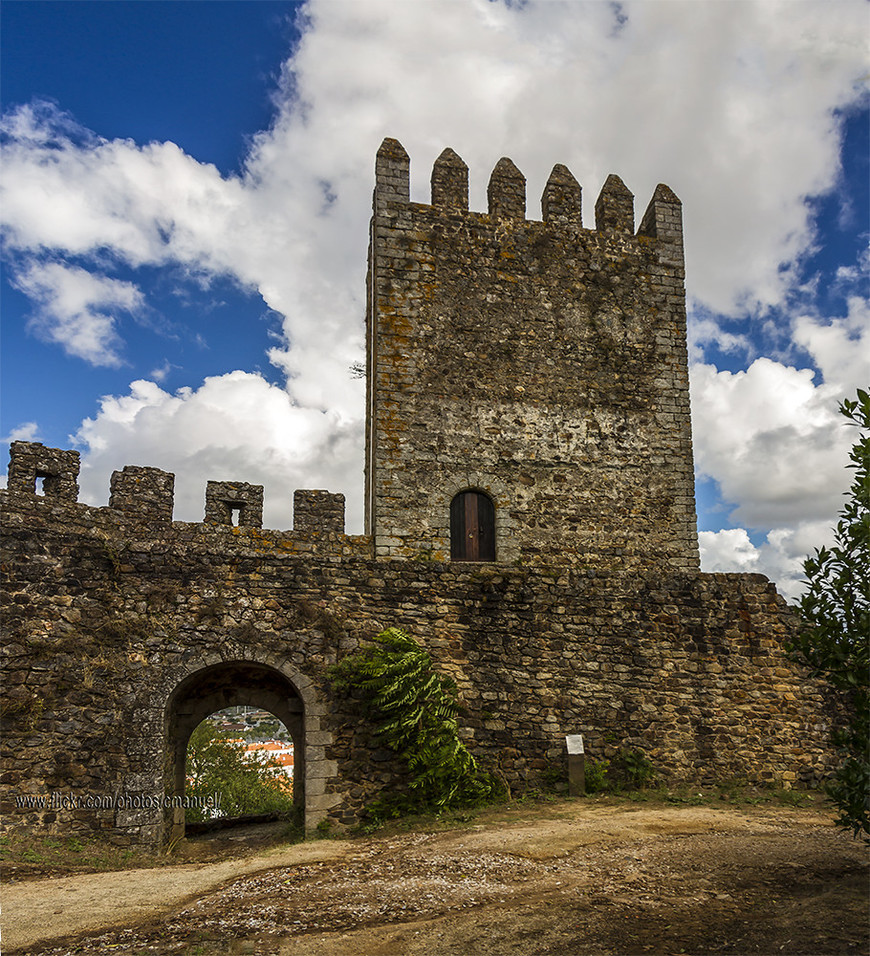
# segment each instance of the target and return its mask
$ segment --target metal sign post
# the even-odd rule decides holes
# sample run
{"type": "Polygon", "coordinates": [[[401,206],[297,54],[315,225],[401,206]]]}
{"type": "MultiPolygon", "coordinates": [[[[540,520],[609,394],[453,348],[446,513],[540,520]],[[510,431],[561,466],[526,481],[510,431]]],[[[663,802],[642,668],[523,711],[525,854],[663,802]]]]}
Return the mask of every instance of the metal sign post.
{"type": "Polygon", "coordinates": [[[585,795],[585,758],[582,735],[566,735],[566,742],[568,757],[568,783],[570,796],[580,796],[585,795]]]}

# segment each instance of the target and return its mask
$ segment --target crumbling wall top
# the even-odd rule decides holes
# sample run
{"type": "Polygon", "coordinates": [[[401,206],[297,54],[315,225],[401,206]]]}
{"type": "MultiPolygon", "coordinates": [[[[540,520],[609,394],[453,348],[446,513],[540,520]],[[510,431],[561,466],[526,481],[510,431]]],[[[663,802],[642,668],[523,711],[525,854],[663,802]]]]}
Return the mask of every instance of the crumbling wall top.
{"type": "MultiPolygon", "coordinates": [[[[121,532],[168,541],[176,531],[189,540],[199,540],[209,546],[215,533],[224,534],[224,530],[258,532],[263,526],[264,486],[236,481],[209,481],[206,485],[204,522],[173,522],[175,474],[152,467],[129,465],[111,475],[109,507],[94,507],[78,502],[79,452],[46,447],[36,442],[13,442],[10,451],[8,490],[0,492],[10,519],[25,526],[44,527],[52,522],[62,523],[68,533],[110,535],[121,532]],[[51,503],[51,509],[46,511],[40,502],[51,503]]],[[[322,490],[297,490],[294,495],[294,531],[275,530],[239,537],[235,548],[253,547],[260,552],[274,547],[282,553],[310,553],[368,556],[371,542],[364,536],[345,535],[345,496],[322,490]]]]}

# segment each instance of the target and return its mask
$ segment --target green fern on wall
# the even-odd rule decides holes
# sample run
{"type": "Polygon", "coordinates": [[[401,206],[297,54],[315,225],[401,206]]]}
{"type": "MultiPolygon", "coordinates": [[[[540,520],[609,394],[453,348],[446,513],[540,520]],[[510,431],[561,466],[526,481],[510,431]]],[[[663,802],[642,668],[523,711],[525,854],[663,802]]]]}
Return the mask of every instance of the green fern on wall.
{"type": "Polygon", "coordinates": [[[345,659],[331,669],[330,675],[336,689],[349,693],[359,692],[369,717],[373,722],[380,742],[394,751],[406,762],[410,773],[407,796],[379,801],[369,809],[384,814],[432,809],[441,810],[495,798],[500,786],[488,773],[482,771],[458,735],[456,684],[452,680],[436,673],[431,656],[409,634],[398,628],[388,628],[376,636],[372,646],[345,659]]]}

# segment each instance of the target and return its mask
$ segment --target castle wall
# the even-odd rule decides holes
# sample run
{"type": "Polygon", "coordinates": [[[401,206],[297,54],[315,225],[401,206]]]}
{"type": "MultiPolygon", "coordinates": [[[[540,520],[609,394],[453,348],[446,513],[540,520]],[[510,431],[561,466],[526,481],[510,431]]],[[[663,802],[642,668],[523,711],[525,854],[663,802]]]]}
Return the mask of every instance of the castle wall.
{"type": "Polygon", "coordinates": [[[685,571],[698,569],[685,326],[685,295],[680,201],[666,186],[659,186],[635,235],[633,197],[618,177],[609,177],[597,201],[595,229],[581,227],[580,187],[565,166],[555,167],[542,198],[543,221],[526,220],[525,180],[510,160],[500,160],[490,179],[488,213],[468,212],[468,168],[451,150],[445,150],[432,171],[432,205],[409,202],[409,159],[399,142],[386,140],[378,154],[369,258],[367,524],[378,556],[450,558],[449,505],[455,493],[472,487],[489,493],[496,506],[497,562],[569,563],[592,567],[649,567],[685,571]]]}
{"type": "MultiPolygon", "coordinates": [[[[643,748],[669,780],[708,780],[735,777],[771,782],[817,784],[832,763],[823,690],[786,659],[781,646],[796,621],[763,576],[691,574],[374,559],[368,540],[312,529],[303,533],[163,521],[160,516],[3,491],[3,665],[2,808],[6,826],[30,825],[42,831],[98,830],[115,841],[152,844],[169,834],[172,820],[159,810],[133,807],[23,808],[20,797],[142,795],[159,800],[172,779],[173,727],[209,704],[235,679],[254,703],[259,673],[268,673],[270,701],[286,685],[304,750],[306,819],[310,827],[325,817],[349,825],[376,794],[400,783],[401,770],[351,704],[333,692],[326,668],[387,625],[404,626],[430,650],[440,671],[457,679],[463,706],[461,726],[474,755],[500,770],[517,794],[540,783],[542,773],[564,767],[564,735],[583,732],[590,760],[608,758],[621,746],[643,748]],[[204,698],[183,716],[172,710],[184,687],[223,668],[221,682],[202,680],[204,698]]],[[[334,502],[327,498],[323,511],[333,529],[334,502]]]]}
{"type": "MultiPolygon", "coordinates": [[[[271,709],[289,724],[297,752],[296,796],[310,829],[326,818],[349,825],[372,798],[402,784],[402,770],[352,702],[335,693],[327,669],[387,626],[404,627],[431,651],[438,670],[455,678],[462,702],[460,725],[472,752],[520,793],[565,767],[565,735],[582,733],[591,760],[608,759],[623,747],[645,750],[666,779],[703,782],[732,777],[786,785],[819,783],[833,766],[826,691],[786,658],[783,647],[798,622],[763,576],[699,573],[689,412],[680,203],[667,187],[659,185],[635,233],[633,197],[618,177],[609,176],[595,206],[595,230],[581,226],[580,187],[565,167],[556,165],[543,193],[541,222],[526,219],[525,179],[509,160],[500,160],[490,180],[487,213],[468,212],[467,168],[447,149],[432,169],[432,204],[409,203],[409,157],[394,139],[378,152],[368,276],[366,536],[344,535],[344,496],[317,489],[295,492],[293,531],[262,529],[263,487],[242,482],[208,482],[201,524],[173,521],[174,476],[159,469],[130,465],[112,475],[108,508],[78,503],[79,454],[30,442],[12,442],[8,490],[2,492],[3,729],[0,792],[4,825],[101,832],[116,842],[154,845],[179,832],[184,813],[162,801],[181,792],[188,735],[207,713],[242,701],[271,709]],[[453,497],[466,490],[485,492],[493,502],[496,561],[450,561],[450,515],[453,497]]],[[[456,501],[463,528],[490,544],[489,504],[470,494],[456,501]]]]}

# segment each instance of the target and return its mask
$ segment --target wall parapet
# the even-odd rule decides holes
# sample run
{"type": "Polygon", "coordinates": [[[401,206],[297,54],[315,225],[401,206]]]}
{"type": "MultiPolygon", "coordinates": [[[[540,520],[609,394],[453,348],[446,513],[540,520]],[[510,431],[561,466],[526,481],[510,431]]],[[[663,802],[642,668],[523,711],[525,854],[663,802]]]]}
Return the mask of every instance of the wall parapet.
{"type": "Polygon", "coordinates": [[[10,449],[8,489],[0,492],[6,526],[39,528],[56,519],[59,511],[64,513],[67,530],[86,535],[91,531],[110,536],[119,527],[139,526],[136,535],[140,540],[152,534],[164,544],[177,534],[189,539],[232,533],[238,548],[258,555],[273,549],[285,553],[308,553],[367,556],[371,550],[369,538],[345,534],[345,496],[322,490],[297,490],[294,495],[294,528],[288,531],[263,529],[263,486],[243,482],[207,481],[203,522],[173,521],[175,474],[157,468],[128,465],[111,475],[109,506],[91,506],[78,501],[79,452],[50,448],[34,442],[13,442],[10,449]]]}
{"type": "MultiPolygon", "coordinates": [[[[430,207],[464,215],[533,222],[542,221],[555,227],[582,229],[581,185],[565,165],[558,163],[553,167],[541,197],[541,220],[528,219],[526,212],[526,178],[510,158],[502,156],[492,170],[487,189],[488,208],[486,213],[469,212],[469,167],[452,148],[446,147],[434,162],[430,182],[430,207]]],[[[595,229],[589,231],[614,236],[635,237],[658,241],[663,262],[683,268],[683,239],[681,202],[666,184],[658,184],[635,233],[634,196],[618,175],[610,173],[602,186],[595,204],[595,229]]],[[[397,205],[423,205],[410,202],[410,157],[398,140],[388,137],[383,141],[376,158],[374,202],[375,214],[383,213],[397,205]]]]}
{"type": "Polygon", "coordinates": [[[115,471],[111,476],[109,507],[116,510],[158,522],[171,522],[174,504],[174,475],[156,468],[127,465],[120,471],[115,471]]]}
{"type": "Polygon", "coordinates": [[[80,456],[78,451],[49,448],[38,442],[15,441],[11,443],[8,473],[8,489],[11,494],[35,495],[41,481],[43,496],[60,502],[76,502],[79,490],[77,480],[80,468],[80,456]]]}
{"type": "Polygon", "coordinates": [[[206,488],[205,511],[204,522],[208,524],[261,528],[263,517],[263,499],[264,489],[262,485],[255,485],[242,482],[223,482],[209,481],[206,488]]]}
{"type": "Polygon", "coordinates": [[[440,672],[455,679],[463,705],[463,728],[472,753],[520,792],[563,765],[565,734],[582,732],[592,759],[610,759],[620,747],[641,748],[668,780],[707,782],[736,776],[783,785],[818,785],[837,760],[826,740],[830,724],[823,686],[787,659],[782,647],[798,623],[763,575],[596,572],[574,568],[484,566],[294,553],[277,548],[255,552],[256,530],[174,522],[157,544],[130,538],[118,512],[71,504],[68,509],[115,517],[117,538],[106,540],[107,525],[79,535],[57,508],[31,511],[30,534],[10,533],[4,541],[4,751],[3,807],[6,826],[40,826],[45,833],[96,830],[119,842],[156,843],[159,829],[153,818],[102,811],[88,815],[23,809],[14,802],[18,793],[139,791],[162,796],[167,734],[163,721],[166,702],[191,669],[218,664],[243,682],[256,660],[295,676],[296,688],[312,687],[318,703],[305,705],[305,725],[319,723],[305,750],[313,779],[329,779],[307,804],[341,824],[353,824],[360,809],[397,780],[376,754],[371,728],[329,685],[328,666],[389,624],[405,627],[430,651],[440,672]],[[73,752],[74,762],[55,759],[73,752]]]}
{"type": "Polygon", "coordinates": [[[307,534],[334,534],[343,535],[345,531],[345,495],[332,493],[325,490],[295,490],[294,495],[294,531],[307,534]]]}

